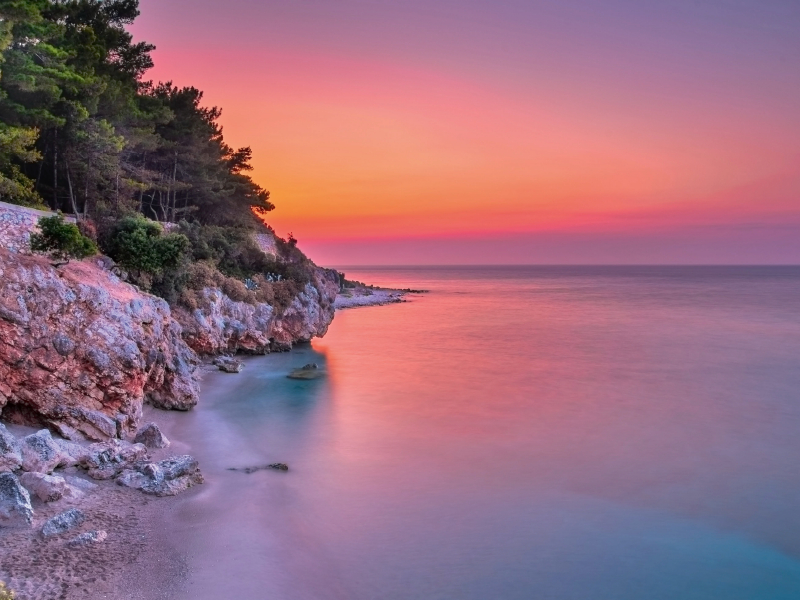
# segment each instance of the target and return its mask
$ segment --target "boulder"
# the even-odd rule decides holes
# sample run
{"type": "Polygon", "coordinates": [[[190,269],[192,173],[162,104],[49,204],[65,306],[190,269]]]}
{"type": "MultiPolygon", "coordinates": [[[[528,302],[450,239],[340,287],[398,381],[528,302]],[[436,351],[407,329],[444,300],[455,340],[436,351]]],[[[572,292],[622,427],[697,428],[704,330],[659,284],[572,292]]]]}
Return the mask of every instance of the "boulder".
{"type": "Polygon", "coordinates": [[[199,468],[198,461],[189,455],[170,457],[157,463],[146,463],[137,465],[135,469],[130,469],[123,472],[117,479],[117,484],[140,490],[145,493],[160,496],[169,496],[178,494],[197,484],[202,484],[204,480],[199,468]]]}
{"type": "Polygon", "coordinates": [[[7,471],[13,471],[19,469],[22,464],[22,457],[20,444],[14,436],[7,430],[3,424],[0,424],[0,472],[7,471]]]}
{"type": "Polygon", "coordinates": [[[214,364],[222,371],[228,373],[238,373],[242,371],[244,367],[244,363],[241,361],[230,357],[222,356],[215,359],[214,364]]]}
{"type": "Polygon", "coordinates": [[[134,442],[142,444],[148,448],[155,449],[161,449],[169,446],[170,442],[155,423],[148,423],[139,429],[134,439],[134,442]]]}
{"type": "Polygon", "coordinates": [[[85,513],[77,509],[70,509],[46,521],[42,528],[42,533],[44,537],[50,537],[62,534],[72,529],[81,525],[86,519],[85,513]]]}
{"type": "Polygon", "coordinates": [[[62,459],[61,449],[52,437],[48,429],[43,429],[34,434],[23,437],[20,442],[22,455],[22,469],[29,472],[50,473],[61,463],[62,459]]]}
{"type": "Polygon", "coordinates": [[[83,497],[83,492],[69,484],[64,477],[56,475],[48,475],[40,473],[34,473],[26,472],[19,477],[22,484],[29,492],[37,497],[43,502],[52,502],[62,499],[77,500],[83,497]]]}
{"type": "Polygon", "coordinates": [[[80,465],[87,469],[87,473],[91,478],[100,480],[111,479],[124,470],[147,458],[147,448],[142,444],[138,443],[132,444],[128,442],[119,440],[112,440],[90,445],[85,459],[81,461],[80,465]]]}
{"type": "Polygon", "coordinates": [[[33,519],[33,509],[31,505],[29,493],[22,485],[17,476],[10,472],[0,473],[0,526],[10,527],[19,526],[31,526],[33,519]]]}
{"type": "Polygon", "coordinates": [[[102,530],[95,530],[97,531],[92,531],[81,534],[73,538],[67,542],[67,546],[74,548],[93,544],[103,542],[107,537],[106,531],[102,530]]]}

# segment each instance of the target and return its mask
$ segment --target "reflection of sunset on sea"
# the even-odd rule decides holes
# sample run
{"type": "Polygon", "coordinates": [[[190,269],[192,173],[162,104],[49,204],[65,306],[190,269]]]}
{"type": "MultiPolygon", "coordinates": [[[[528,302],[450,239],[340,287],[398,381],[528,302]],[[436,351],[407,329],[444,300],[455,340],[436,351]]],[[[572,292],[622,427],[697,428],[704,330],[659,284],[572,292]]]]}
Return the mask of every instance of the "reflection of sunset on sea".
{"type": "Polygon", "coordinates": [[[797,9],[783,2],[730,4],[604,2],[528,3],[392,3],[360,2],[292,4],[238,0],[221,16],[214,1],[192,2],[191,20],[178,19],[183,3],[145,1],[136,31],[157,45],[155,74],[198,83],[209,102],[222,106],[226,138],[253,146],[256,181],[271,191],[277,208],[269,219],[280,235],[292,231],[320,260],[348,258],[347,244],[372,252],[372,261],[391,261],[387,244],[422,238],[441,260],[455,259],[445,248],[454,241],[518,236],[514,251],[486,242],[491,262],[539,262],[529,243],[545,244],[556,260],[577,238],[616,240],[627,249],[651,254],[654,238],[673,250],[671,257],[682,260],[679,248],[691,243],[699,259],[736,260],[741,243],[751,244],[760,261],[783,262],[800,258],[796,237],[800,222],[800,119],[795,105],[800,78],[789,66],[798,53],[797,9]]]}

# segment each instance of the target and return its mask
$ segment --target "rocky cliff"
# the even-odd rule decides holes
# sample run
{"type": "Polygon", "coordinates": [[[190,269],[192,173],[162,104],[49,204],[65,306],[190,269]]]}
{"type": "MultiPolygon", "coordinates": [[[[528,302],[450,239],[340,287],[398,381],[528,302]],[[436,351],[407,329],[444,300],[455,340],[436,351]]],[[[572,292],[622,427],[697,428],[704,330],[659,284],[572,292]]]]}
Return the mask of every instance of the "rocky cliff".
{"type": "Polygon", "coordinates": [[[250,353],[263,353],[289,349],[293,343],[307,341],[324,335],[334,316],[334,302],[339,288],[338,277],[335,271],[319,268],[314,271],[310,281],[285,310],[278,312],[269,304],[251,304],[233,301],[217,289],[204,289],[202,306],[193,311],[178,309],[174,313],[183,327],[184,340],[198,353],[204,355],[241,352],[250,353]]]}
{"type": "Polygon", "coordinates": [[[75,261],[56,269],[45,258],[27,254],[27,239],[40,214],[0,203],[0,400],[0,420],[46,426],[69,438],[128,438],[137,430],[145,401],[164,409],[188,410],[198,402],[198,385],[195,373],[199,353],[205,355],[240,352],[259,353],[289,349],[293,343],[324,335],[333,317],[338,278],[334,271],[312,267],[310,280],[283,311],[266,304],[235,302],[217,289],[204,289],[202,306],[192,312],[183,309],[171,310],[166,302],[120,280],[108,270],[109,260],[100,258],[75,261]]]}
{"type": "Polygon", "coordinates": [[[194,375],[196,356],[181,338],[181,326],[172,318],[169,306],[159,298],[141,293],[118,279],[93,261],[73,262],[56,270],[42,257],[28,256],[0,249],[0,278],[3,288],[0,304],[0,411],[4,420],[51,426],[67,438],[84,436],[93,439],[128,436],[136,429],[145,400],[163,408],[188,409],[197,403],[198,385],[194,375]]]}

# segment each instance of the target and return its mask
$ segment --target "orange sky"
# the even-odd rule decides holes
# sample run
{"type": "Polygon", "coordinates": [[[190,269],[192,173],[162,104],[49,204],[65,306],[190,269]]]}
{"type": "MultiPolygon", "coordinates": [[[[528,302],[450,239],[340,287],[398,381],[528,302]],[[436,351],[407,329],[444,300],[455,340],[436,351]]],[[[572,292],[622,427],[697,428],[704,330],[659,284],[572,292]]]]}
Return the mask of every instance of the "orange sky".
{"type": "Polygon", "coordinates": [[[454,7],[443,1],[441,20],[414,26],[413,14],[381,12],[380,3],[352,3],[353,10],[326,30],[320,3],[303,12],[239,0],[224,3],[207,0],[193,5],[200,14],[184,23],[169,19],[171,8],[146,0],[135,33],[157,44],[155,77],[205,89],[207,103],[222,106],[226,139],[231,144],[253,147],[256,180],[270,190],[277,209],[270,218],[277,231],[313,243],[371,239],[500,235],[504,233],[637,231],[703,225],[800,223],[800,118],[796,103],[800,77],[768,59],[798,50],[797,42],[774,40],[784,33],[778,20],[765,22],[778,30],[747,32],[747,21],[704,20],[689,11],[689,21],[654,29],[656,37],[643,42],[636,27],[659,15],[636,12],[624,26],[612,21],[596,30],[552,12],[565,29],[528,32],[545,36],[531,48],[522,28],[495,15],[498,27],[483,43],[497,43],[482,53],[468,46],[427,47],[450,27],[462,27],[467,38],[476,22],[454,23],[446,18],[454,7]],[[202,12],[236,4],[241,20],[229,15],[209,25],[202,12]],[[576,46],[561,40],[582,32],[591,38],[576,46]],[[737,35],[745,49],[727,46],[728,37],[737,35]],[[510,29],[508,48],[502,47],[504,23],[510,29]],[[708,47],[694,37],[709,36],[708,47]],[[343,39],[333,34],[341,24],[343,39]]]}

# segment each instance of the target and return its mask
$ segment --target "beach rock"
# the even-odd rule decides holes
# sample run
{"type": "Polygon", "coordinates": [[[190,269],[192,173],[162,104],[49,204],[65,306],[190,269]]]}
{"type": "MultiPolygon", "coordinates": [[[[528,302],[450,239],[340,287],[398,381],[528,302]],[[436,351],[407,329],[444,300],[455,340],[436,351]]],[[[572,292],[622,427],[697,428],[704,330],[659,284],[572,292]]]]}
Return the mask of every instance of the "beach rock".
{"type": "Polygon", "coordinates": [[[215,359],[214,364],[222,371],[228,373],[238,373],[242,371],[244,367],[244,363],[242,361],[229,357],[222,356],[215,359]]]}
{"type": "Polygon", "coordinates": [[[73,538],[67,542],[67,547],[75,548],[93,544],[103,542],[107,537],[107,532],[103,530],[95,530],[97,531],[92,531],[81,534],[73,538]]]}
{"type": "Polygon", "coordinates": [[[72,261],[56,270],[44,257],[10,252],[0,247],[0,279],[3,283],[3,293],[0,297],[0,412],[6,421],[37,426],[48,425],[68,439],[102,440],[133,435],[138,427],[144,401],[160,407],[186,410],[195,405],[198,397],[198,384],[194,376],[198,358],[182,339],[180,324],[175,321],[166,302],[123,282],[93,261],[72,261]]]}
{"type": "Polygon", "coordinates": [[[80,477],[75,476],[65,475],[64,478],[69,485],[73,488],[85,493],[91,492],[97,489],[99,486],[96,484],[80,477]]]}
{"type": "Polygon", "coordinates": [[[85,514],[78,509],[70,509],[46,521],[42,528],[42,534],[45,538],[63,534],[71,529],[81,525],[86,519],[85,514]]]}
{"type": "Polygon", "coordinates": [[[6,429],[4,425],[0,423],[0,472],[9,471],[14,471],[20,468],[22,464],[22,457],[20,444],[16,438],[6,429]]]}
{"type": "Polygon", "coordinates": [[[87,473],[92,479],[104,480],[113,478],[126,469],[130,468],[137,463],[147,459],[147,449],[142,443],[134,443],[118,440],[109,440],[108,442],[98,443],[90,445],[85,459],[79,464],[87,469],[87,473]]]}
{"type": "Polygon", "coordinates": [[[60,450],[61,460],[59,466],[64,467],[71,467],[85,462],[89,456],[89,448],[68,440],[54,439],[60,450]]]}
{"type": "Polygon", "coordinates": [[[289,469],[288,465],[284,463],[273,463],[268,465],[268,467],[272,469],[284,471],[288,471],[289,469]]]}
{"type": "Polygon", "coordinates": [[[33,512],[28,491],[23,487],[17,476],[10,472],[2,472],[0,476],[0,527],[31,526],[33,521],[33,512]]]}
{"type": "Polygon", "coordinates": [[[270,463],[272,464],[258,466],[242,467],[238,468],[234,467],[228,468],[228,470],[242,472],[247,474],[251,474],[258,471],[270,469],[285,471],[288,471],[289,469],[288,465],[284,463],[270,463]]]}
{"type": "Polygon", "coordinates": [[[135,468],[124,471],[117,479],[117,484],[140,490],[145,493],[160,496],[168,496],[175,495],[197,484],[202,484],[204,480],[199,468],[197,460],[188,455],[168,458],[157,463],[149,463],[139,464],[135,468]]]}
{"type": "Polygon", "coordinates": [[[56,475],[48,475],[41,473],[37,473],[25,472],[19,478],[21,483],[29,492],[37,497],[43,502],[51,502],[59,500],[66,496],[74,498],[78,496],[78,491],[71,488],[64,478],[56,475]]]}
{"type": "Polygon", "coordinates": [[[23,437],[20,442],[22,457],[22,469],[29,472],[50,473],[62,462],[62,454],[59,446],[52,437],[48,429],[43,429],[34,434],[23,437]]]}
{"type": "Polygon", "coordinates": [[[146,423],[137,433],[133,442],[142,444],[148,448],[155,449],[161,449],[169,446],[170,442],[155,423],[146,423]]]}

